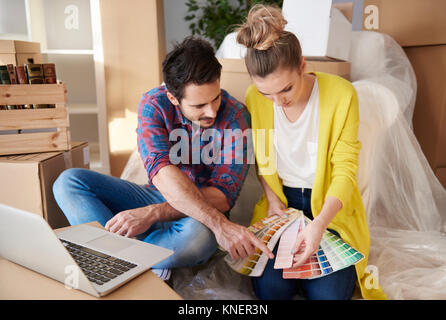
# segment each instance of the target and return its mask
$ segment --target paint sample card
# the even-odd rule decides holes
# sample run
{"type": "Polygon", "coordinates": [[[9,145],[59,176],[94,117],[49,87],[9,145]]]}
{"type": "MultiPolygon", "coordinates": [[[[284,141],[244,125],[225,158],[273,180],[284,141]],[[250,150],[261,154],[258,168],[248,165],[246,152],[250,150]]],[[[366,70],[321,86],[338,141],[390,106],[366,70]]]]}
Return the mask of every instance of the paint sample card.
{"type": "Polygon", "coordinates": [[[349,266],[355,264],[364,258],[363,254],[362,254],[352,247],[346,243],[339,237],[329,231],[325,231],[321,241],[321,247],[324,252],[334,271],[340,270],[349,266]]]}
{"type": "MultiPolygon", "coordinates": [[[[255,236],[264,242],[268,248],[272,251],[286,228],[297,219],[303,217],[303,212],[296,210],[286,211],[287,215],[281,216],[276,215],[265,218],[249,227],[247,228],[256,235],[255,236]]],[[[239,273],[250,276],[261,276],[268,261],[269,257],[258,248],[257,247],[256,253],[244,259],[233,260],[229,253],[225,258],[225,260],[232,269],[239,273]]]]}
{"type": "Polygon", "coordinates": [[[326,230],[323,235],[320,246],[318,251],[302,264],[296,267],[291,267],[293,259],[291,256],[291,249],[295,242],[300,231],[312,221],[302,215],[301,219],[297,220],[284,231],[282,235],[284,241],[282,250],[281,251],[282,238],[281,238],[276,259],[278,259],[277,268],[283,267],[283,278],[288,279],[313,279],[321,277],[355,264],[364,258],[362,254],[343,241],[341,238],[326,230]]]}
{"type": "Polygon", "coordinates": [[[290,268],[293,263],[293,256],[294,256],[291,252],[296,241],[298,233],[301,231],[304,221],[302,219],[298,219],[292,223],[283,233],[280,240],[275,260],[274,269],[279,269],[290,268]]]}

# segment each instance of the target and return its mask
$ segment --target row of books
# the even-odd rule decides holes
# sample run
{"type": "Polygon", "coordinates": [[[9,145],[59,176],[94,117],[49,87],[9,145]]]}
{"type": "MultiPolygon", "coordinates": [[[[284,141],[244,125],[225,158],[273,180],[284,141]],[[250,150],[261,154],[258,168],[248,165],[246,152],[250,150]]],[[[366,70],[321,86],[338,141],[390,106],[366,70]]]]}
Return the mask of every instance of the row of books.
{"type": "MultiPolygon", "coordinates": [[[[26,64],[22,66],[13,66],[12,64],[4,65],[0,65],[0,85],[3,84],[53,84],[57,83],[56,71],[54,63],[47,63],[45,64],[26,64]]],[[[42,104],[31,104],[27,105],[0,105],[0,110],[25,109],[50,108],[54,108],[56,105],[42,104]]]]}

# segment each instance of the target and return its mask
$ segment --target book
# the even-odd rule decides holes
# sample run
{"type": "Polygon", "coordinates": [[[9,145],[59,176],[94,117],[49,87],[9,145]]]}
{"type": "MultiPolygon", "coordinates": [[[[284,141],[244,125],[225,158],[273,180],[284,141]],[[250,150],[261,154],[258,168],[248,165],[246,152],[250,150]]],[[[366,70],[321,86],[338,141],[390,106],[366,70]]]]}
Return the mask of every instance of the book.
{"type": "Polygon", "coordinates": [[[24,66],[16,66],[17,82],[19,84],[29,84],[27,74],[24,66]]]}
{"type": "Polygon", "coordinates": [[[58,81],[55,80],[57,79],[56,76],[55,64],[53,63],[42,64],[43,68],[44,78],[45,81],[44,82],[48,84],[54,84],[58,81]]]}
{"type": "MultiPolygon", "coordinates": [[[[6,64],[10,81],[10,84],[17,84],[17,77],[15,68],[13,64],[6,64]]],[[[14,109],[22,109],[25,107],[22,105],[16,105],[14,109]]]]}
{"type": "MultiPolygon", "coordinates": [[[[29,84],[44,84],[44,75],[43,68],[42,64],[25,64],[25,69],[27,73],[28,79],[29,84]]],[[[48,108],[48,104],[34,104],[32,105],[34,109],[41,108],[48,108]]]]}
{"type": "MultiPolygon", "coordinates": [[[[0,84],[11,84],[10,77],[9,79],[9,74],[7,65],[0,65],[0,84]]],[[[6,109],[10,110],[15,109],[17,109],[18,108],[14,105],[6,105],[6,109]]]]}
{"type": "Polygon", "coordinates": [[[17,78],[15,69],[13,65],[11,64],[7,64],[9,65],[6,65],[10,81],[11,84],[17,84],[17,78]]]}
{"type": "Polygon", "coordinates": [[[44,76],[42,64],[25,64],[25,67],[28,77],[29,84],[43,84],[44,82],[44,76]]]}
{"type": "Polygon", "coordinates": [[[6,65],[0,65],[0,84],[10,84],[10,82],[8,70],[6,65]]]}
{"type": "MultiPolygon", "coordinates": [[[[44,76],[44,82],[47,84],[53,84],[57,83],[57,79],[56,75],[55,64],[53,63],[45,63],[47,64],[42,64],[44,76]]],[[[49,104],[48,107],[51,108],[55,108],[55,105],[53,104],[49,104]]]]}
{"type": "MultiPolygon", "coordinates": [[[[16,69],[17,81],[18,84],[29,84],[27,74],[24,66],[16,66],[15,69],[16,69]]],[[[27,104],[23,106],[26,109],[31,109],[33,105],[27,104]]]]}

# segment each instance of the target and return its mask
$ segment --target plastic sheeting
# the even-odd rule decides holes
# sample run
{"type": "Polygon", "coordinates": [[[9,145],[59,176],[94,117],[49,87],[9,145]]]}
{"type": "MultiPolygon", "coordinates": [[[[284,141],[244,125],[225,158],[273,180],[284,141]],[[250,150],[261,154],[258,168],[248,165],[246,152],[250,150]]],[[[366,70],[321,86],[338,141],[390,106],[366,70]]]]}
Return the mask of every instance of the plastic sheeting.
{"type": "MultiPolygon", "coordinates": [[[[373,273],[390,299],[446,299],[446,191],[437,180],[424,156],[411,128],[411,122],[416,98],[416,79],[410,63],[401,47],[388,35],[375,32],[353,31],[351,50],[351,80],[358,93],[360,116],[359,138],[363,145],[359,158],[358,183],[366,211],[370,231],[371,245],[368,265],[373,269],[373,273]]],[[[224,254],[219,251],[208,263],[202,266],[174,270],[170,285],[183,297],[189,299],[254,299],[250,279],[231,270],[223,260],[224,254]]],[[[124,170],[122,178],[145,184],[146,174],[136,150],[124,170]]],[[[240,58],[244,51],[236,44],[234,35],[229,35],[217,52],[219,58],[240,58]]],[[[247,179],[256,179],[251,173],[247,179]]],[[[241,195],[238,201],[246,201],[241,195]]],[[[251,197],[259,197],[248,192],[251,197]]],[[[244,213],[250,216],[251,212],[244,213]]]]}

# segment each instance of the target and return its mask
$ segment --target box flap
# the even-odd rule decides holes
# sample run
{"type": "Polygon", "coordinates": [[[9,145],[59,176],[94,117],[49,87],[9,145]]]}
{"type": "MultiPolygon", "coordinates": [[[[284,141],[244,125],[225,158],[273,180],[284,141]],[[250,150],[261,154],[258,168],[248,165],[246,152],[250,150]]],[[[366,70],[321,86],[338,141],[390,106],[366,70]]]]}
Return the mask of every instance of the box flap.
{"type": "Polygon", "coordinates": [[[55,181],[58,177],[66,168],[65,160],[63,153],[58,153],[58,155],[40,163],[40,171],[39,173],[42,186],[42,190],[41,194],[45,217],[49,224],[52,228],[56,228],[63,227],[69,225],[68,221],[60,209],[57,203],[54,198],[52,190],[53,185],[55,181]]]}
{"type": "Polygon", "coordinates": [[[354,3],[352,2],[346,2],[344,3],[336,3],[332,5],[332,7],[337,9],[341,11],[341,12],[347,19],[351,24],[353,19],[353,15],[354,3]]]}
{"type": "Polygon", "coordinates": [[[29,162],[36,163],[41,162],[54,157],[61,153],[62,152],[46,152],[44,153],[33,153],[29,154],[13,155],[0,156],[0,162],[8,162],[12,163],[17,162],[29,162]]]}
{"type": "Polygon", "coordinates": [[[330,25],[330,17],[332,2],[331,0],[310,1],[304,0],[284,0],[283,5],[282,12],[288,23],[285,28],[285,30],[292,32],[296,35],[300,42],[302,49],[302,54],[305,56],[325,56],[327,48],[328,36],[330,25]]]}

